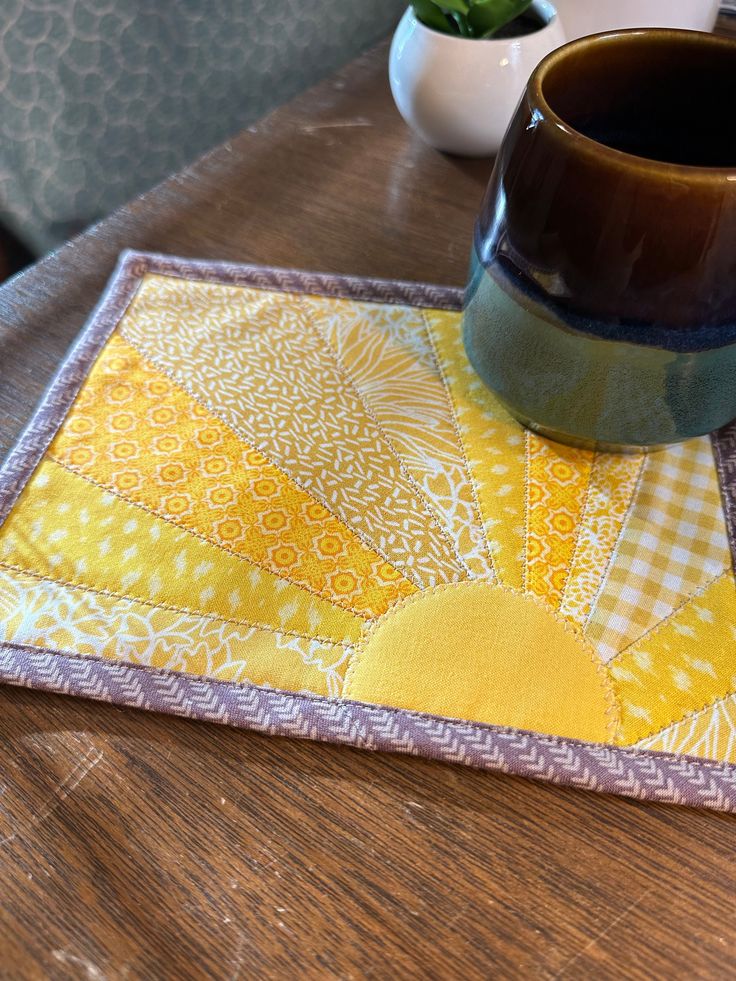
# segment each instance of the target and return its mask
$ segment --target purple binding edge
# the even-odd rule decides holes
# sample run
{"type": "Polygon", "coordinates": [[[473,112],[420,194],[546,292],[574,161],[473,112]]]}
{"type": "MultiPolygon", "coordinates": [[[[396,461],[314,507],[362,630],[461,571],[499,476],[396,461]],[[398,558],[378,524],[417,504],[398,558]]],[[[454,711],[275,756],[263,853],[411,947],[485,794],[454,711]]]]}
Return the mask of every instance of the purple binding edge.
{"type": "Polygon", "coordinates": [[[728,536],[731,545],[732,567],[736,573],[736,420],[714,432],[711,436],[717,470],[719,476],[722,500],[728,536]]]}
{"type": "MultiPolygon", "coordinates": [[[[588,743],[489,725],[442,718],[411,711],[274,690],[8,643],[0,643],[0,682],[252,729],[265,734],[334,742],[371,750],[405,753],[565,785],[642,799],[736,812],[736,766],[697,758],[588,743]]],[[[259,288],[314,293],[378,302],[460,309],[463,291],[448,287],[347,277],[126,252],[91,318],[57,374],[41,404],[0,473],[0,524],[4,521],[64,419],[94,361],[128,307],[146,273],[259,288]]],[[[713,436],[732,540],[736,523],[733,482],[736,471],[736,426],[713,436]]]]}

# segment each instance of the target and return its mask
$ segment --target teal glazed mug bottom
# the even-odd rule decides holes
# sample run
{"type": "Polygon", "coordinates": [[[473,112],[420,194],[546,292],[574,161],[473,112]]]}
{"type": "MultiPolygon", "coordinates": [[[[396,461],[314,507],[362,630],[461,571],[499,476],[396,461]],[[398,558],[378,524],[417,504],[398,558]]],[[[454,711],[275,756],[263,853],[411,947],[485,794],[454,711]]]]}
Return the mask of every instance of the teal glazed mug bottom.
{"type": "Polygon", "coordinates": [[[464,344],[473,369],[517,419],[543,435],[578,446],[619,451],[651,449],[711,432],[736,418],[736,125],[723,115],[723,102],[736,80],[736,41],[688,31],[640,30],[585,37],[551,53],[535,70],[503,142],[477,223],[463,318],[464,344]]]}
{"type": "Polygon", "coordinates": [[[616,337],[596,335],[582,319],[556,314],[549,301],[536,298],[497,263],[484,268],[474,248],[463,316],[463,338],[469,361],[484,383],[522,424],[546,437],[576,446],[619,452],[654,449],[716,430],[736,416],[736,329],[729,331],[731,343],[723,344],[723,330],[708,328],[685,332],[631,330],[627,334],[617,328],[616,337]],[[647,345],[640,339],[647,332],[647,345]]]}

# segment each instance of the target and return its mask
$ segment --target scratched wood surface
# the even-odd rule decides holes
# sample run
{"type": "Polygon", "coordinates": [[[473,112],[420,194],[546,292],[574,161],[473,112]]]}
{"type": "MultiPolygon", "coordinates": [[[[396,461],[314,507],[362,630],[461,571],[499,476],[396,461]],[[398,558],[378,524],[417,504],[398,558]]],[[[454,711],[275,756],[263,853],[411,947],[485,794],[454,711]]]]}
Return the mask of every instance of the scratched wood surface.
{"type": "MultiPolygon", "coordinates": [[[[285,740],[12,688],[0,690],[0,978],[109,979],[296,977],[375,978],[721,978],[736,974],[735,818],[586,794],[419,760],[285,740]]],[[[0,453],[9,447],[96,299],[121,248],[132,247],[196,256],[457,284],[464,279],[472,222],[491,164],[443,158],[412,138],[394,111],[386,83],[386,49],[383,45],[0,289],[0,453]]]]}

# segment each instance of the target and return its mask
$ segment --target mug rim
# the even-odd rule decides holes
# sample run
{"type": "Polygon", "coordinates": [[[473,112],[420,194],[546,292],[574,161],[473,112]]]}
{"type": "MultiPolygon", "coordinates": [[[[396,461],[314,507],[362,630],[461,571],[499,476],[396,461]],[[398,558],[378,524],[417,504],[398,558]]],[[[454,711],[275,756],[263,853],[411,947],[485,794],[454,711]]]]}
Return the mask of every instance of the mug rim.
{"type": "Polygon", "coordinates": [[[636,170],[659,177],[668,174],[714,183],[724,180],[736,182],[736,160],[732,166],[707,166],[676,163],[651,159],[626,152],[597,141],[574,128],[552,109],[544,94],[544,83],[550,71],[574,52],[603,45],[625,44],[643,39],[661,43],[686,40],[713,48],[731,50],[736,58],[736,40],[715,34],[691,30],[668,28],[635,28],[603,32],[576,39],[554,50],[544,58],[533,72],[528,85],[528,94],[534,124],[535,109],[541,113],[540,122],[551,122],[550,131],[566,141],[573,141],[579,150],[589,156],[595,156],[599,163],[603,158],[614,166],[636,170]]]}

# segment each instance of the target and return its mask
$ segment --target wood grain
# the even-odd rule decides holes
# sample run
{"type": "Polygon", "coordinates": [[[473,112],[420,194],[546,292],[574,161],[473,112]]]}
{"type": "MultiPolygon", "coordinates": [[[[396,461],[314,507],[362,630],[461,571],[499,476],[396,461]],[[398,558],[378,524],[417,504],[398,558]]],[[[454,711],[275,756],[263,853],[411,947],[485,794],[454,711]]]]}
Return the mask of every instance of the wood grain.
{"type": "MultiPolygon", "coordinates": [[[[417,760],[279,739],[6,687],[0,693],[0,978],[109,979],[294,977],[377,978],[722,978],[736,974],[734,819],[727,816],[607,798],[417,760]]],[[[462,284],[474,217],[491,163],[461,161],[436,154],[412,138],[395,113],[385,81],[385,45],[237,137],[8,284],[0,293],[0,452],[12,443],[105,283],[121,247],[359,274],[462,284]]]]}

